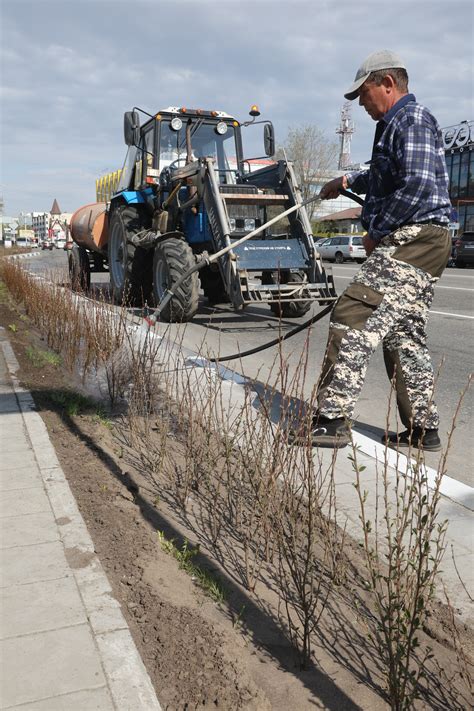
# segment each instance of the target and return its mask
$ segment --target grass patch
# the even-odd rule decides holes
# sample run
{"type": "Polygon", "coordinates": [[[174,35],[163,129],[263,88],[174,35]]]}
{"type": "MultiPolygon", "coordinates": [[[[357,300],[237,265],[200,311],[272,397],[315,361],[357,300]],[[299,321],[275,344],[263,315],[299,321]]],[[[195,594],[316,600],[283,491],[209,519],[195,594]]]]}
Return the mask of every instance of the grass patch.
{"type": "Polygon", "coordinates": [[[70,390],[63,390],[59,391],[54,391],[49,394],[49,398],[55,405],[60,407],[68,416],[75,416],[81,414],[89,414],[92,412],[97,414],[97,404],[90,398],[78,392],[70,390]]]}
{"type": "Polygon", "coordinates": [[[42,368],[48,365],[55,367],[59,367],[62,363],[62,357],[51,351],[46,351],[30,346],[26,350],[26,355],[35,367],[42,368]]]}
{"type": "Polygon", "coordinates": [[[93,421],[105,427],[110,430],[114,429],[113,428],[113,422],[108,416],[106,411],[103,407],[99,405],[100,406],[96,406],[96,414],[92,417],[93,421]]]}
{"type": "Polygon", "coordinates": [[[223,603],[226,598],[226,592],[219,578],[211,572],[204,569],[197,565],[193,560],[199,552],[199,546],[192,548],[186,538],[181,547],[177,547],[174,539],[168,540],[162,531],[158,531],[157,534],[160,545],[163,551],[177,560],[180,568],[190,575],[194,582],[210,597],[216,602],[223,603]]]}

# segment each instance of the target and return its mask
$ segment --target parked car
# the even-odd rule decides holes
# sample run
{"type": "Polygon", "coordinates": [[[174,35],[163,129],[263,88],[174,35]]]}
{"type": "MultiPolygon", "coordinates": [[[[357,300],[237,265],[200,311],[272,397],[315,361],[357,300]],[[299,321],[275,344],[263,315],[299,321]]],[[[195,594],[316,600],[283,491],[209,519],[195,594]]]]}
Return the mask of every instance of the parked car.
{"type": "Polygon", "coordinates": [[[464,267],[469,264],[474,264],[474,231],[466,231],[458,238],[455,244],[455,267],[464,267]]]}
{"type": "Polygon", "coordinates": [[[58,238],[56,241],[55,245],[57,249],[65,249],[66,247],[66,240],[64,239],[58,238]]]}
{"type": "Polygon", "coordinates": [[[321,238],[315,238],[314,241],[315,246],[317,247],[328,239],[327,237],[323,237],[321,238]]]}
{"type": "Polygon", "coordinates": [[[366,253],[362,243],[362,236],[358,235],[337,235],[323,241],[317,248],[322,258],[339,263],[349,260],[355,261],[361,264],[366,258],[366,253]]]}
{"type": "Polygon", "coordinates": [[[43,241],[41,246],[42,250],[48,249],[51,250],[53,249],[53,245],[51,241],[46,240],[44,241],[43,241]]]}

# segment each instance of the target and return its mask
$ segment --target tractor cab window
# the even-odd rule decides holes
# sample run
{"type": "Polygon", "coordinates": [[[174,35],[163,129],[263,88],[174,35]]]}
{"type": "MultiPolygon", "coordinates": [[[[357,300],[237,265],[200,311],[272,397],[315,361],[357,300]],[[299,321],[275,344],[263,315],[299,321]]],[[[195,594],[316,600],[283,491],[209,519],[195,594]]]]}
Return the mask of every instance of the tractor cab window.
{"type": "Polygon", "coordinates": [[[154,125],[152,127],[145,131],[143,137],[143,152],[146,163],[149,167],[154,167],[154,136],[155,132],[154,129],[154,125]]]}
{"type": "Polygon", "coordinates": [[[169,121],[161,121],[160,128],[159,168],[160,170],[174,163],[176,165],[184,165],[186,157],[186,153],[185,138],[183,146],[180,135],[183,130],[177,132],[171,129],[169,121]]]}
{"type": "MultiPolygon", "coordinates": [[[[232,125],[226,124],[228,130],[223,134],[218,133],[216,129],[216,123],[206,123],[201,119],[191,119],[191,160],[206,157],[210,157],[214,159],[216,166],[216,172],[219,177],[219,182],[227,184],[235,182],[235,172],[237,168],[234,129],[232,125]]],[[[160,144],[160,158],[159,169],[173,164],[177,166],[185,166],[187,154],[186,137],[186,124],[184,120],[181,130],[173,131],[168,121],[161,121],[160,144]]]]}

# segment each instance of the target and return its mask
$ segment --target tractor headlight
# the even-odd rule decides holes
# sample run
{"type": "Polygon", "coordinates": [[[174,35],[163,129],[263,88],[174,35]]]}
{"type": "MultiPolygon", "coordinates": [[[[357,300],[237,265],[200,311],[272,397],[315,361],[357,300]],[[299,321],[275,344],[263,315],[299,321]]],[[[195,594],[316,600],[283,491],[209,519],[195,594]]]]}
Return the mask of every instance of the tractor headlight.
{"type": "Polygon", "coordinates": [[[235,231],[236,227],[236,220],[233,218],[229,218],[229,223],[230,231],[233,232],[235,231]]]}
{"type": "Polygon", "coordinates": [[[219,122],[216,126],[216,130],[219,135],[224,135],[227,133],[228,127],[226,123],[224,122],[219,122]]]}
{"type": "Polygon", "coordinates": [[[181,118],[175,116],[171,121],[171,129],[177,132],[181,129],[183,124],[181,118]]]}
{"type": "Polygon", "coordinates": [[[244,230],[248,232],[254,231],[255,227],[255,219],[250,218],[246,218],[244,222],[244,230]]]}

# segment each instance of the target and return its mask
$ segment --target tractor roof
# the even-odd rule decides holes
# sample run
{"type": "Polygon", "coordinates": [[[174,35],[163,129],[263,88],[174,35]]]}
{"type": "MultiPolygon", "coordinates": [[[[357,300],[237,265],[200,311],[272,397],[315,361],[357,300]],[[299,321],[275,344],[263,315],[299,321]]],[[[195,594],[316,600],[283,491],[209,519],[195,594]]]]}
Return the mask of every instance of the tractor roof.
{"type": "Polygon", "coordinates": [[[161,114],[165,113],[167,114],[180,115],[180,116],[189,114],[207,117],[217,118],[234,119],[234,117],[227,113],[222,111],[212,110],[194,109],[183,107],[177,107],[171,106],[166,108],[162,109],[157,113],[161,114]]]}

